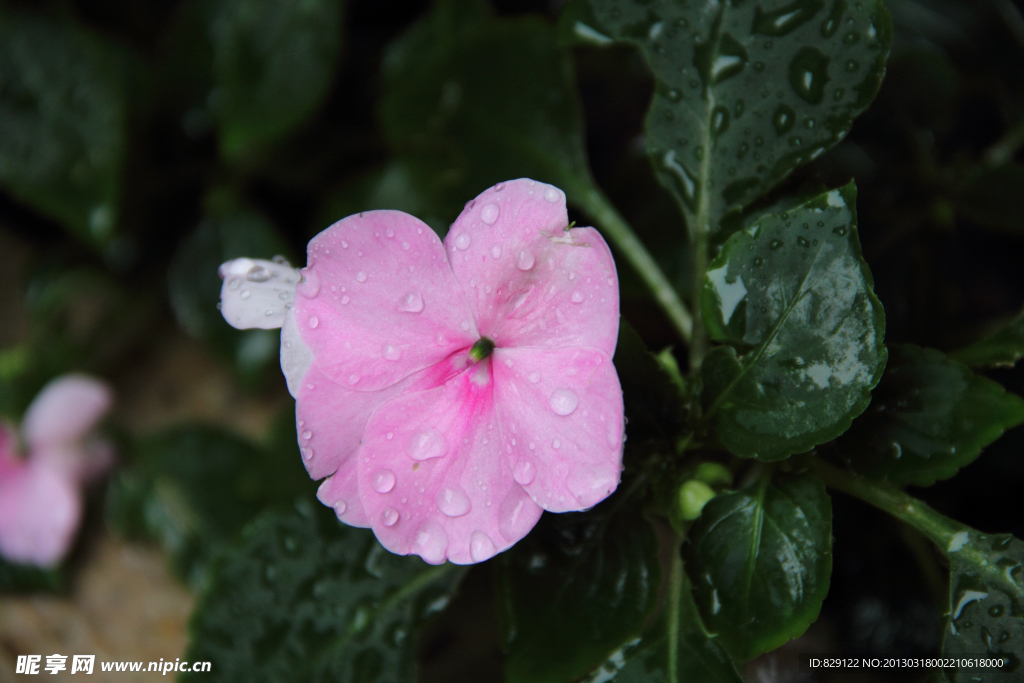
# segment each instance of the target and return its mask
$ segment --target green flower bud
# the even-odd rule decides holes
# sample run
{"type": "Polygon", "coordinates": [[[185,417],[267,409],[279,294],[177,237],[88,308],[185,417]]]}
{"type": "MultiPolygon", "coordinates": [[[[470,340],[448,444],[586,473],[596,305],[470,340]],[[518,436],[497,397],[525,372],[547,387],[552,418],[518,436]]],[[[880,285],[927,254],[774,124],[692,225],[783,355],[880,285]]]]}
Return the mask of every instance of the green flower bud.
{"type": "Polygon", "coordinates": [[[717,495],[715,491],[702,481],[694,480],[689,480],[680,487],[678,494],[678,501],[682,520],[691,521],[696,519],[700,516],[704,506],[717,495]]]}
{"type": "Polygon", "coordinates": [[[713,487],[722,487],[726,488],[732,486],[733,482],[733,476],[730,470],[718,463],[712,462],[703,462],[698,466],[695,474],[695,478],[713,487]]]}

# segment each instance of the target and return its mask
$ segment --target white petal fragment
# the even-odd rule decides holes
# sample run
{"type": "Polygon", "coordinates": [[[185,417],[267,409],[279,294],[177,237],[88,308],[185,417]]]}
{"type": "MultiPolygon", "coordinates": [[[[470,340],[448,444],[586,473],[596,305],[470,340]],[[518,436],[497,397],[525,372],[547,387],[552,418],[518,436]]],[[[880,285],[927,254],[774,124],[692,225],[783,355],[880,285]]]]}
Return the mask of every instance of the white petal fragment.
{"type": "Polygon", "coordinates": [[[223,281],[221,292],[221,312],[227,322],[237,329],[274,329],[283,327],[286,312],[291,309],[300,275],[298,270],[283,262],[244,258],[240,258],[223,263],[218,271],[223,281]]]}

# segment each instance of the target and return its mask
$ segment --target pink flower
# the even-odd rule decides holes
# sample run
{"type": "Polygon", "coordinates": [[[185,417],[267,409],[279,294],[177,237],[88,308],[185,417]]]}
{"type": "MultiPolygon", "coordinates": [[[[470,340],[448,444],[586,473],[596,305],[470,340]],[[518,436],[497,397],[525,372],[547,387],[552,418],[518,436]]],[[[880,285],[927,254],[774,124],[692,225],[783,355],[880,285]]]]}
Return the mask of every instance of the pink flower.
{"type": "Polygon", "coordinates": [[[593,228],[569,228],[563,192],[554,187],[523,179],[498,184],[468,204],[442,243],[426,224],[400,211],[372,211],[343,219],[315,237],[308,246],[308,265],[301,273],[277,262],[242,259],[223,264],[222,313],[235,327],[282,327],[282,367],[296,401],[299,446],[311,477],[325,479],[317,495],[347,524],[370,528],[392,553],[421,555],[428,563],[484,561],[527,535],[544,510],[559,512],[587,509],[608,496],[619,483],[623,438],[623,406],[620,385],[611,359],[617,339],[619,308],[616,268],[606,243],[593,228]]]}
{"type": "Polygon", "coordinates": [[[89,433],[110,407],[112,396],[106,384],[82,375],[65,375],[49,383],[31,403],[22,421],[21,436],[28,447],[28,458],[21,458],[18,453],[18,436],[14,429],[0,423],[0,555],[13,562],[48,567],[57,564],[70,549],[82,515],[82,485],[105,471],[113,461],[113,452],[106,442],[86,439],[89,433]]]}

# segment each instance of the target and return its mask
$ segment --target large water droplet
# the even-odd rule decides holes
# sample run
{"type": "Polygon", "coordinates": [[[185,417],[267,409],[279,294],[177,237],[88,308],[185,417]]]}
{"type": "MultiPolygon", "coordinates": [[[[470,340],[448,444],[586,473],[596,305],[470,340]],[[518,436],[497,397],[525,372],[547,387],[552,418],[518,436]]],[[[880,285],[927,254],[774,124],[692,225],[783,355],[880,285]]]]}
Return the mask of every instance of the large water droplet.
{"type": "Polygon", "coordinates": [[[410,292],[403,297],[400,301],[398,307],[400,311],[412,313],[420,313],[424,307],[424,303],[421,295],[415,292],[410,292]]]}
{"type": "Polygon", "coordinates": [[[438,507],[442,513],[449,517],[459,517],[468,513],[471,508],[471,501],[464,491],[458,488],[443,487],[437,492],[436,501],[438,507]]]}
{"type": "Polygon", "coordinates": [[[584,295],[579,291],[574,291],[571,295],[570,299],[574,303],[582,303],[585,299],[584,295]]]}
{"type": "Polygon", "coordinates": [[[392,238],[396,235],[395,234],[392,228],[388,228],[385,233],[388,238],[392,238]]]}
{"type": "Polygon", "coordinates": [[[462,233],[455,237],[454,244],[459,250],[466,250],[470,245],[472,240],[468,233],[462,233]]]}
{"type": "Polygon", "coordinates": [[[578,396],[572,391],[568,389],[557,389],[551,395],[549,399],[549,404],[553,412],[561,416],[567,416],[573,413],[577,409],[579,402],[578,396]]]}
{"type": "Polygon", "coordinates": [[[738,74],[743,71],[748,61],[748,54],[745,46],[728,33],[722,33],[717,41],[708,40],[697,45],[694,52],[693,63],[701,77],[705,89],[738,74]]]}
{"type": "Polygon", "coordinates": [[[526,486],[530,484],[534,481],[536,474],[536,469],[532,462],[524,460],[516,464],[513,470],[513,476],[515,481],[522,486],[526,486]]]}
{"type": "Polygon", "coordinates": [[[470,544],[470,549],[471,559],[475,562],[482,562],[492,557],[496,554],[497,550],[493,542],[488,535],[479,530],[475,530],[471,535],[470,544]]]}
{"type": "Polygon", "coordinates": [[[381,522],[386,527],[391,527],[399,520],[399,512],[395,508],[388,507],[381,513],[381,522]]]}
{"type": "Polygon", "coordinates": [[[382,494],[386,494],[392,490],[396,483],[396,479],[395,475],[392,471],[385,469],[380,469],[373,474],[371,480],[371,485],[375,491],[382,494]]]}
{"type": "Polygon", "coordinates": [[[383,346],[382,353],[383,357],[387,360],[393,362],[399,361],[403,353],[399,347],[388,344],[383,346]]]}
{"type": "Polygon", "coordinates": [[[357,281],[361,283],[366,281],[367,279],[367,275],[364,271],[360,271],[356,274],[355,278],[357,281]]]}
{"type": "Polygon", "coordinates": [[[439,564],[444,561],[448,543],[447,535],[442,527],[437,522],[431,521],[425,524],[417,533],[415,540],[415,547],[418,553],[427,562],[433,564],[439,564]]]}
{"type": "Polygon", "coordinates": [[[518,252],[516,259],[516,267],[522,271],[528,271],[534,267],[535,263],[535,257],[528,249],[523,249],[518,252]]]}
{"type": "Polygon", "coordinates": [[[672,181],[678,191],[682,194],[684,199],[691,207],[695,207],[697,187],[696,180],[697,176],[677,160],[675,150],[668,150],[662,157],[662,164],[664,168],[669,174],[672,181]]]}
{"type": "Polygon", "coordinates": [[[246,279],[250,281],[259,283],[268,281],[271,276],[268,270],[263,266],[259,264],[252,266],[246,274],[246,279]]]}
{"type": "Polygon", "coordinates": [[[334,503],[333,508],[337,516],[342,516],[347,510],[347,504],[344,500],[340,500],[334,503]]]}
{"type": "Polygon", "coordinates": [[[811,104],[818,104],[823,101],[825,86],[829,80],[828,69],[830,58],[814,47],[804,47],[799,51],[790,64],[789,75],[790,84],[800,97],[811,104]]]}
{"type": "Polygon", "coordinates": [[[828,38],[832,37],[838,30],[842,22],[842,18],[843,14],[847,8],[847,4],[846,0],[835,0],[828,17],[823,22],[821,26],[821,33],[823,37],[828,38]]]}
{"type": "Polygon", "coordinates": [[[498,205],[493,203],[489,203],[482,208],[481,213],[481,220],[488,225],[492,225],[495,223],[499,216],[500,211],[498,205]]]}
{"type": "Polygon", "coordinates": [[[729,126],[730,116],[728,109],[723,106],[716,106],[712,112],[711,121],[711,130],[713,138],[717,138],[727,130],[729,126]]]}
{"type": "Polygon", "coordinates": [[[411,436],[407,445],[407,452],[410,457],[419,461],[440,457],[447,453],[449,446],[445,436],[435,429],[429,428],[411,436]]]}
{"type": "Polygon", "coordinates": [[[313,435],[312,431],[307,429],[308,430],[304,430],[301,434],[301,438],[305,440],[309,440],[312,436],[313,435]]]}
{"type": "Polygon", "coordinates": [[[550,186],[546,188],[544,195],[545,200],[552,203],[559,201],[561,197],[561,191],[554,187],[550,186]]]}
{"type": "Polygon", "coordinates": [[[525,491],[515,486],[502,503],[498,512],[499,530],[502,536],[509,542],[515,542],[524,536],[533,526],[535,515],[534,508],[525,491]]]}
{"type": "Polygon", "coordinates": [[[314,315],[309,317],[307,321],[308,328],[314,329],[318,327],[319,321],[318,317],[314,315]]]}
{"type": "Polygon", "coordinates": [[[785,35],[796,29],[814,17],[825,5],[824,0],[797,0],[774,10],[766,12],[759,6],[755,8],[755,17],[753,25],[753,32],[766,35],[779,36],[785,35]]]}

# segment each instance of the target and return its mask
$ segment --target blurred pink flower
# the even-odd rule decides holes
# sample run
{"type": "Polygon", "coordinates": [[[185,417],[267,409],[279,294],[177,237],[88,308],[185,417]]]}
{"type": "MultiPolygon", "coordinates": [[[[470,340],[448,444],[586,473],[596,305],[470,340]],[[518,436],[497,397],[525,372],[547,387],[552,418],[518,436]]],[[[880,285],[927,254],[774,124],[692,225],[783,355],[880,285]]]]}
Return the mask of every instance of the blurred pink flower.
{"type": "Polygon", "coordinates": [[[498,184],[467,204],[442,244],[429,225],[398,211],[372,211],[343,219],[315,237],[308,246],[308,266],[300,272],[279,261],[237,260],[223,264],[222,313],[234,327],[282,327],[281,363],[291,393],[296,397],[299,446],[311,477],[324,480],[317,495],[347,524],[371,528],[384,547],[398,554],[416,553],[429,563],[483,561],[525,537],[544,511],[561,512],[589,508],[608,496],[619,483],[623,437],[623,406],[620,385],[612,362],[619,322],[618,283],[612,256],[602,237],[592,228],[569,228],[563,192],[554,187],[525,179],[498,184]]]}
{"type": "Polygon", "coordinates": [[[47,567],[57,564],[71,548],[82,514],[82,488],[85,483],[103,473],[113,462],[113,453],[109,443],[89,438],[89,434],[111,405],[112,395],[107,385],[88,376],[70,374],[55,379],[42,390],[26,411],[21,426],[21,436],[28,449],[27,457],[20,457],[17,431],[0,423],[0,555],[12,562],[47,567]]]}

